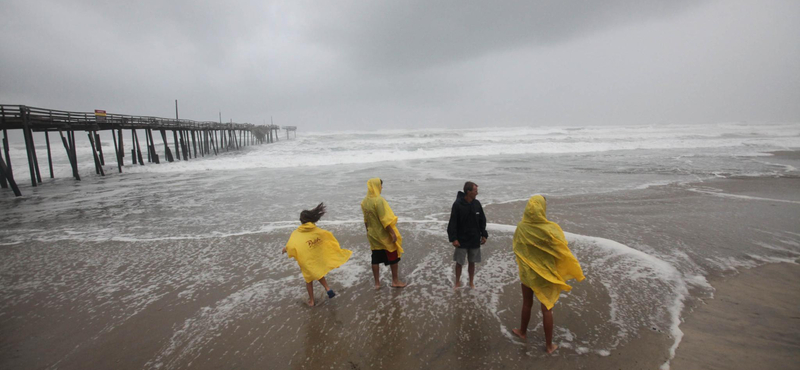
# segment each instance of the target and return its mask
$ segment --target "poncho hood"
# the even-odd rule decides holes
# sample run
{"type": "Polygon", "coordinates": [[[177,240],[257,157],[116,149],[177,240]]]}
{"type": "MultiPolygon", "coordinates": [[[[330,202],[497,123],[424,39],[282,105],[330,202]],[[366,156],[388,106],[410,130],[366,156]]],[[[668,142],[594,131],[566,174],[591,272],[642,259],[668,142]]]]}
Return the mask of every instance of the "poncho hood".
{"type": "MultiPolygon", "coordinates": [[[[550,223],[546,217],[546,201],[544,197],[540,195],[535,195],[529,199],[524,212],[522,222],[537,224],[550,223]]],[[[563,232],[559,233],[563,236],[563,232]]]]}
{"type": "Polygon", "coordinates": [[[373,179],[369,179],[367,184],[368,186],[368,190],[367,197],[376,197],[381,195],[382,188],[381,179],[379,178],[371,178],[373,179]]]}

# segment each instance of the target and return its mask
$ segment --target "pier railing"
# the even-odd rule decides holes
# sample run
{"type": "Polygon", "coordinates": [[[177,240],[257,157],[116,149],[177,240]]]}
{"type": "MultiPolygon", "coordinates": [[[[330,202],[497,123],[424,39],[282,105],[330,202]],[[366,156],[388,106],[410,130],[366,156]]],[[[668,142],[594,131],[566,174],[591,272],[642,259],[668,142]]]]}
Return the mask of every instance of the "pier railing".
{"type": "Polygon", "coordinates": [[[278,125],[268,125],[258,126],[247,123],[224,123],[212,121],[198,121],[183,119],[175,119],[146,116],[137,116],[108,113],[104,115],[99,115],[94,112],[73,112],[24,106],[25,105],[0,105],[0,129],[23,129],[27,118],[28,123],[34,131],[54,130],[69,128],[77,130],[99,130],[120,128],[125,129],[140,129],[148,127],[152,129],[225,129],[248,130],[259,128],[278,130],[278,125]]]}

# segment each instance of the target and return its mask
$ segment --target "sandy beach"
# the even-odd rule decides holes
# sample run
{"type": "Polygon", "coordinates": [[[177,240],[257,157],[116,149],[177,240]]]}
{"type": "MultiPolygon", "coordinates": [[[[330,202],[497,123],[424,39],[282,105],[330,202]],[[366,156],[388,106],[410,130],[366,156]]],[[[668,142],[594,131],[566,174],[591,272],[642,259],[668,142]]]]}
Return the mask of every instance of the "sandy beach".
{"type": "Polygon", "coordinates": [[[672,363],[674,369],[795,369],[800,362],[800,294],[797,288],[797,282],[800,277],[800,267],[795,263],[779,263],[743,270],[735,275],[711,280],[711,284],[715,287],[715,298],[707,300],[685,316],[681,329],[685,335],[672,363]]]}

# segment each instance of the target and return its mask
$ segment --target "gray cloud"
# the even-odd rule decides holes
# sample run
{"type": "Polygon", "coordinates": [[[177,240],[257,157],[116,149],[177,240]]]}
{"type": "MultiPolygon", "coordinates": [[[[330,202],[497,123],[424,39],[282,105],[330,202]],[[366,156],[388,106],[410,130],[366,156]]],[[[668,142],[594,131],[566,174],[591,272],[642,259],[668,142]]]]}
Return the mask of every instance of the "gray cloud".
{"type": "Polygon", "coordinates": [[[293,124],[306,129],[388,128],[447,126],[571,124],[630,124],[664,122],[707,122],[741,120],[800,121],[800,82],[799,3],[776,0],[760,2],[736,1],[648,1],[520,2],[494,3],[455,1],[318,2],[304,1],[249,2],[174,2],[8,1],[0,18],[0,102],[76,110],[105,109],[116,113],[173,116],[175,98],[180,101],[182,118],[216,120],[221,109],[225,120],[260,123],[274,115],[277,124],[293,124]]]}
{"type": "Polygon", "coordinates": [[[599,31],[606,28],[672,16],[702,3],[697,1],[516,1],[493,4],[482,1],[429,1],[360,2],[331,2],[322,14],[317,14],[316,23],[309,32],[308,39],[347,53],[349,58],[361,68],[382,70],[410,69],[461,61],[495,52],[500,52],[521,47],[552,45],[599,31]]]}

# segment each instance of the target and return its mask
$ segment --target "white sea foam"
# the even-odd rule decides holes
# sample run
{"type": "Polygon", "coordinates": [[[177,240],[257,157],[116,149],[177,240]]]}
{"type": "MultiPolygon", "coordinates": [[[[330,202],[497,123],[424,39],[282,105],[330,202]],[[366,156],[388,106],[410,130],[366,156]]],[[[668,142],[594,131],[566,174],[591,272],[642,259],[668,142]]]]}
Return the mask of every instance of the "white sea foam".
{"type": "Polygon", "coordinates": [[[687,190],[699,193],[711,195],[718,197],[727,198],[731,198],[764,201],[781,203],[800,204],[800,201],[770,198],[750,196],[737,194],[726,193],[719,189],[711,190],[707,188],[688,188],[687,190]]]}
{"type": "MultiPolygon", "coordinates": [[[[452,158],[557,154],[597,153],[612,151],[657,150],[688,151],[722,149],[722,155],[735,156],[762,155],[766,151],[800,147],[800,124],[779,124],[745,125],[661,125],[618,127],[548,128],[540,127],[494,128],[463,130],[439,129],[333,133],[300,133],[297,139],[286,140],[271,144],[249,146],[241,151],[229,152],[167,164],[160,135],[155,135],[154,145],[163,165],[131,166],[130,150],[133,146],[129,133],[124,139],[126,173],[196,172],[264,168],[286,168],[357,164],[452,158]]],[[[94,165],[88,139],[77,134],[77,147],[78,161],[81,175],[93,175],[94,165]]],[[[12,141],[11,153],[16,179],[29,178],[24,143],[12,141]]],[[[53,143],[56,177],[70,177],[71,170],[59,140],[53,143]]],[[[102,145],[106,160],[105,171],[113,173],[117,168],[113,142],[109,133],[102,133],[102,145]]],[[[42,138],[36,137],[40,167],[46,166],[46,148],[41,145],[42,138]]],[[[782,171],[797,171],[793,165],[782,165],[782,171]]],[[[170,148],[174,152],[174,143],[169,143],[170,148]]],[[[146,149],[143,158],[147,160],[146,149]]]]}

